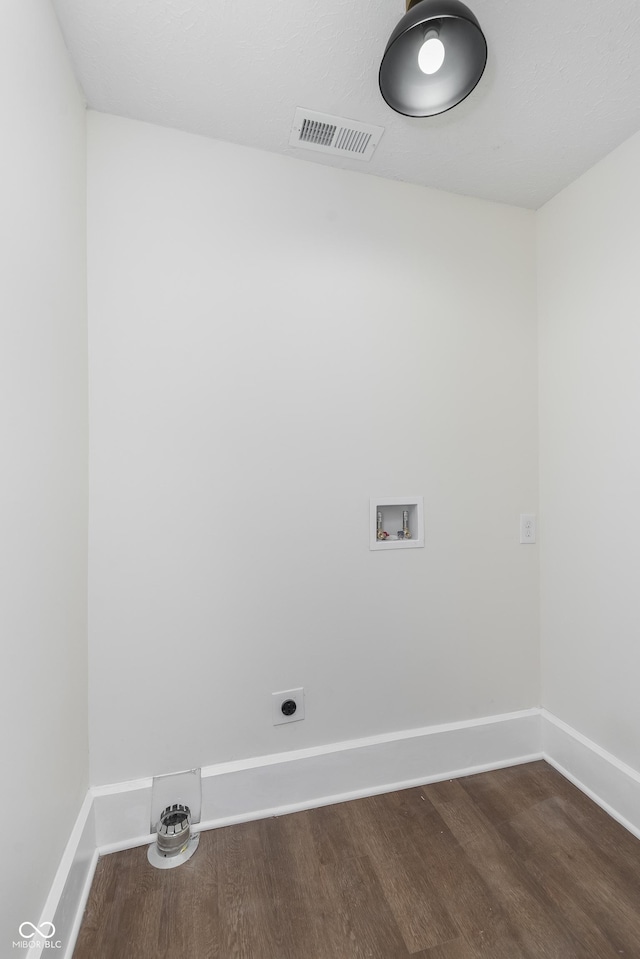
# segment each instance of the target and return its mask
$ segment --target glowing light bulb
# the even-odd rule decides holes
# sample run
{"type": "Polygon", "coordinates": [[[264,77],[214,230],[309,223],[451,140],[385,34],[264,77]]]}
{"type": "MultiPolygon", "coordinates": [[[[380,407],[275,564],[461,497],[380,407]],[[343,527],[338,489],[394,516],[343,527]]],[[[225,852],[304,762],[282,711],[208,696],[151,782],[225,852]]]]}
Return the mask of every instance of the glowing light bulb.
{"type": "Polygon", "coordinates": [[[427,75],[431,75],[435,73],[441,68],[445,58],[445,47],[441,40],[435,36],[430,36],[425,41],[420,49],[418,56],[418,65],[421,71],[427,75]]]}

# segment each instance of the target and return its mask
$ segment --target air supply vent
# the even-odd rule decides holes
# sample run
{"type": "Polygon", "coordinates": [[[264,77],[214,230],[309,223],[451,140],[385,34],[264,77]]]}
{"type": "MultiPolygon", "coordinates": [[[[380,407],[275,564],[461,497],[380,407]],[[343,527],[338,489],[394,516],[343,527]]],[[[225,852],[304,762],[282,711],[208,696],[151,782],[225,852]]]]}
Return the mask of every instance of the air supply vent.
{"type": "Polygon", "coordinates": [[[384,131],[381,127],[347,119],[318,113],[297,107],[289,143],[294,147],[343,156],[347,156],[364,161],[369,161],[384,131]]]}

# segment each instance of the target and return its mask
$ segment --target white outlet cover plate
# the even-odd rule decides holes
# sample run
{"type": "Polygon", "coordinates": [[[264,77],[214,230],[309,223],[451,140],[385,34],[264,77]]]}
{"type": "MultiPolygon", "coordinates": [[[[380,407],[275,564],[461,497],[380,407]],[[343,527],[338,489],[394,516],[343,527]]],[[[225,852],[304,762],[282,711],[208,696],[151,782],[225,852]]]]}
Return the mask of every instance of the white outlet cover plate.
{"type": "Polygon", "coordinates": [[[300,721],[305,718],[304,702],[304,687],[272,693],[272,715],[273,725],[276,725],[300,721]],[[281,706],[287,699],[291,699],[295,701],[297,707],[295,712],[290,716],[285,716],[282,712],[281,706]]]}
{"type": "Polygon", "coordinates": [[[520,544],[535,544],[536,542],[537,529],[536,516],[535,514],[520,514],[520,544]]]}

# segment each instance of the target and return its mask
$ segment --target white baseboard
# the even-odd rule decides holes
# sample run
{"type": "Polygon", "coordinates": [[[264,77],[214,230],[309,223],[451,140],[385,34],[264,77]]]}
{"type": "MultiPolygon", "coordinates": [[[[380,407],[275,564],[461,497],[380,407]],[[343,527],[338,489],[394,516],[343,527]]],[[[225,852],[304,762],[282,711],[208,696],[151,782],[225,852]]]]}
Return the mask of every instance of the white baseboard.
{"type": "MultiPolygon", "coordinates": [[[[95,830],[95,815],[93,797],[90,789],[85,798],[66,846],[38,925],[44,929],[43,923],[54,923],[56,933],[50,939],[60,946],[53,953],[63,959],[71,959],[98,859],[95,830]]],[[[37,944],[29,949],[30,954],[49,954],[48,943],[37,934],[34,939],[37,944]]]]}
{"type": "MultiPolygon", "coordinates": [[[[421,728],[202,768],[202,819],[199,829],[207,829],[304,809],[528,761],[540,757],[539,709],[532,709],[470,721],[421,728]]],[[[102,854],[150,841],[149,828],[151,779],[93,788],[97,846],[102,854]]]]}
{"type": "MultiPolygon", "coordinates": [[[[640,839],[640,774],[546,711],[538,708],[462,722],[410,730],[202,768],[202,830],[288,813],[532,761],[543,757],[640,839]]],[[[43,919],[54,917],[57,938],[63,939],[65,948],[60,959],[71,959],[98,856],[150,842],[154,838],[149,831],[152,779],[140,780],[92,788],[79,816],[48,900],[43,919]]]]}
{"type": "Polygon", "coordinates": [[[547,711],[543,708],[540,712],[542,744],[542,751],[546,760],[635,836],[640,839],[640,773],[547,711]]]}

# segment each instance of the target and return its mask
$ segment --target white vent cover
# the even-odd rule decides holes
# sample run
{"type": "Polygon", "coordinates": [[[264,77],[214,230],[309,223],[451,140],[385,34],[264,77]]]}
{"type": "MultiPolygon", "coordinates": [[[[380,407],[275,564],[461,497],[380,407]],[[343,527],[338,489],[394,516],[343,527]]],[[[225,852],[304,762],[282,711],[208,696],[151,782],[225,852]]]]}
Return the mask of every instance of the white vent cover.
{"type": "Polygon", "coordinates": [[[382,127],[311,111],[297,107],[289,142],[291,146],[335,155],[346,156],[365,161],[369,161],[384,131],[382,127]]]}

